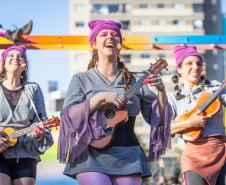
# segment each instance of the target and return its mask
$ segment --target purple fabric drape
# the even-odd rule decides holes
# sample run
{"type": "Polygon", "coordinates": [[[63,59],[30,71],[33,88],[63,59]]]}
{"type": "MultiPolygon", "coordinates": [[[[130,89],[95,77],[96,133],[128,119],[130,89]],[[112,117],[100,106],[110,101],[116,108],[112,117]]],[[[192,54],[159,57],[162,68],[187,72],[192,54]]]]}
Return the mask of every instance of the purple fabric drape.
{"type": "MultiPolygon", "coordinates": [[[[59,138],[58,151],[58,158],[61,162],[65,163],[66,162],[70,163],[74,161],[85,149],[89,144],[92,139],[98,139],[106,135],[102,128],[99,114],[98,110],[94,111],[90,116],[89,113],[89,105],[90,101],[87,100],[82,103],[76,105],[72,105],[63,115],[61,118],[61,122],[59,138]]],[[[151,128],[150,141],[149,152],[149,156],[148,158],[151,162],[159,159],[160,155],[165,154],[166,148],[170,147],[170,127],[172,111],[170,106],[167,102],[165,113],[165,118],[164,127],[159,127],[160,120],[160,116],[157,99],[152,103],[151,128]]]]}
{"type": "Polygon", "coordinates": [[[155,100],[152,105],[151,125],[150,143],[149,146],[149,153],[148,160],[154,162],[152,161],[157,161],[162,154],[165,154],[167,148],[170,149],[171,147],[171,140],[170,127],[172,114],[172,110],[170,104],[169,105],[168,101],[165,109],[165,113],[164,126],[159,127],[160,119],[160,115],[159,108],[157,100],[155,100]]]}
{"type": "Polygon", "coordinates": [[[94,111],[93,113],[89,115],[89,110],[90,100],[87,100],[82,103],[75,105],[73,105],[69,108],[65,112],[61,118],[61,122],[58,147],[58,158],[62,163],[68,162],[70,163],[74,161],[85,149],[89,144],[92,139],[98,139],[104,136],[105,134],[102,128],[98,110],[94,111]]]}

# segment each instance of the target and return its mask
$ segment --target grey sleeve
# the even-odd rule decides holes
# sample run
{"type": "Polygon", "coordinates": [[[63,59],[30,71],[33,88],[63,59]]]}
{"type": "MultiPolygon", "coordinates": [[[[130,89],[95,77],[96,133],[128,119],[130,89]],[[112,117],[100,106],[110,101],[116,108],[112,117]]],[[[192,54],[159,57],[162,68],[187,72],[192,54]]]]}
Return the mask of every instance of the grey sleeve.
{"type": "MultiPolygon", "coordinates": [[[[41,137],[40,139],[36,140],[33,138],[33,132],[30,133],[24,136],[23,141],[24,145],[28,152],[29,153],[33,155],[39,155],[44,153],[46,149],[50,148],[53,144],[54,143],[53,140],[52,135],[48,129],[44,129],[44,133],[41,137]]],[[[44,98],[40,87],[36,83],[36,85],[34,88],[34,104],[36,108],[38,114],[40,114],[40,112],[45,119],[47,118],[47,117],[45,109],[44,98]]],[[[38,122],[39,122],[39,120],[36,114],[35,112],[33,122],[34,124],[38,122]]]]}
{"type": "Polygon", "coordinates": [[[71,80],[68,88],[66,96],[64,102],[63,108],[61,112],[61,117],[67,109],[72,105],[75,105],[81,103],[85,100],[85,95],[83,91],[81,82],[80,81],[76,75],[74,75],[71,80]]]}
{"type": "Polygon", "coordinates": [[[150,123],[151,116],[152,110],[152,102],[157,99],[157,95],[153,92],[151,91],[147,85],[148,84],[144,84],[143,88],[141,90],[141,112],[143,116],[143,117],[147,123],[150,123]]]}
{"type": "MultiPolygon", "coordinates": [[[[47,115],[46,113],[44,101],[44,97],[42,92],[40,86],[37,84],[35,88],[34,94],[35,98],[35,105],[38,115],[41,114],[42,114],[43,118],[46,119],[47,119],[47,115]]],[[[34,123],[39,122],[39,120],[36,114],[34,114],[33,124],[34,123]]]]}
{"type": "Polygon", "coordinates": [[[44,132],[43,136],[42,136],[38,139],[37,140],[33,138],[33,133],[30,133],[24,136],[23,138],[23,142],[25,147],[29,154],[34,155],[39,155],[44,154],[45,151],[52,146],[54,142],[52,136],[52,135],[48,129],[45,129],[44,132]]]}

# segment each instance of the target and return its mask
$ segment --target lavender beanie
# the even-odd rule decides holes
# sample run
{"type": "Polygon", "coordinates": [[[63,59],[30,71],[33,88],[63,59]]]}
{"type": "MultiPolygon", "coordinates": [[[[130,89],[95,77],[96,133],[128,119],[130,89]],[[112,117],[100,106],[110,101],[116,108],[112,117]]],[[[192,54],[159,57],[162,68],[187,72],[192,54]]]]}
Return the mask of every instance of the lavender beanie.
{"type": "Polygon", "coordinates": [[[92,48],[92,43],[95,39],[99,32],[103,30],[104,29],[109,29],[113,30],[117,32],[120,38],[121,44],[122,42],[122,36],[120,31],[121,27],[121,24],[118,22],[111,20],[106,21],[102,20],[93,20],[95,21],[90,21],[89,20],[88,25],[91,30],[91,34],[89,38],[89,42],[92,48]]]}
{"type": "Polygon", "coordinates": [[[202,57],[198,52],[196,49],[196,47],[194,46],[187,47],[183,46],[176,46],[174,49],[174,55],[176,62],[176,68],[178,68],[178,67],[184,59],[190,56],[198,56],[201,60],[202,61],[203,61],[202,57]]]}
{"type": "Polygon", "coordinates": [[[12,46],[8,48],[1,54],[2,58],[2,68],[4,65],[4,63],[7,55],[10,51],[15,50],[19,51],[24,55],[26,64],[26,70],[27,68],[27,60],[26,51],[26,47],[22,45],[18,46],[12,46]]]}

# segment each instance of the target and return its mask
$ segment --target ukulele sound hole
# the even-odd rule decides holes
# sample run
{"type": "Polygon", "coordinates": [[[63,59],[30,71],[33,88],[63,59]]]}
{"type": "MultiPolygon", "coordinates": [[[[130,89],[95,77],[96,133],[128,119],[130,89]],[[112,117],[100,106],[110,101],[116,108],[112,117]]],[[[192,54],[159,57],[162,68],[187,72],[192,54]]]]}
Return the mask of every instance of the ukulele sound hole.
{"type": "Polygon", "coordinates": [[[115,111],[112,109],[106,109],[105,113],[104,113],[106,118],[110,119],[114,117],[115,115],[115,111]]]}
{"type": "Polygon", "coordinates": [[[9,136],[7,134],[3,134],[1,137],[5,139],[4,142],[4,143],[8,143],[9,141],[9,136]],[[6,141],[6,139],[7,139],[7,140],[6,141]]]}

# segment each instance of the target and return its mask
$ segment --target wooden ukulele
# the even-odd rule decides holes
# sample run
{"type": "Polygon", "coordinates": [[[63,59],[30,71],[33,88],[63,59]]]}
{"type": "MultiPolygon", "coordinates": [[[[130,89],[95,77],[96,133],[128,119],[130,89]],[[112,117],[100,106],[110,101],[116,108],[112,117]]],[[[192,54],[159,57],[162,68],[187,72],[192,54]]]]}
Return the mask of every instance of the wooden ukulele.
{"type": "Polygon", "coordinates": [[[117,128],[122,125],[126,123],[128,120],[128,113],[126,109],[126,104],[135,93],[139,91],[140,88],[144,85],[143,81],[151,74],[159,74],[162,70],[168,66],[168,64],[165,59],[160,58],[153,66],[151,63],[151,68],[146,71],[145,71],[143,76],[125,93],[125,97],[126,99],[124,104],[122,108],[120,109],[119,110],[115,104],[106,102],[102,103],[99,109],[101,120],[102,127],[106,134],[106,136],[99,139],[93,140],[90,142],[90,146],[98,150],[104,150],[109,148],[114,140],[114,136],[117,128]]]}
{"type": "Polygon", "coordinates": [[[41,122],[35,125],[32,125],[26,128],[15,131],[13,128],[9,127],[5,128],[4,130],[0,132],[0,137],[6,138],[9,140],[5,141],[4,142],[10,147],[12,147],[19,143],[18,137],[22,136],[28,133],[33,132],[36,128],[36,126],[44,127],[45,128],[49,128],[56,127],[60,125],[60,119],[58,117],[54,117],[49,119],[48,119],[43,122],[41,122]]]}
{"type": "MultiPolygon", "coordinates": [[[[225,88],[226,86],[225,82],[218,90],[213,93],[209,92],[206,92],[201,95],[197,101],[197,104],[191,111],[183,113],[177,116],[174,120],[176,122],[184,121],[190,118],[199,111],[199,116],[208,116],[211,118],[218,114],[220,111],[222,106],[218,96],[225,88]]],[[[188,141],[192,142],[198,140],[201,136],[201,134],[204,129],[203,127],[193,126],[181,132],[182,136],[182,138],[186,141],[188,141]]]]}

